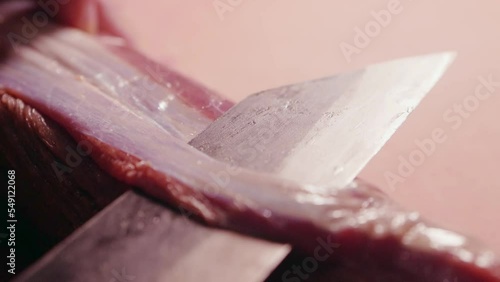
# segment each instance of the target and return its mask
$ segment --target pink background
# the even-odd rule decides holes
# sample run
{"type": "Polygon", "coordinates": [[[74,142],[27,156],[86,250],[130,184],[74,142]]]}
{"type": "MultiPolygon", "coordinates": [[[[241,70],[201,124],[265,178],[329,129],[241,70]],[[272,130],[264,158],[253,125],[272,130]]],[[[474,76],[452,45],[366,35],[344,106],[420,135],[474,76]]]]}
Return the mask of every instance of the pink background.
{"type": "Polygon", "coordinates": [[[385,10],[390,0],[354,1],[310,0],[244,0],[220,20],[212,4],[212,0],[187,1],[183,0],[110,0],[102,1],[112,20],[136,46],[148,55],[175,68],[236,101],[254,92],[268,88],[333,74],[394,58],[447,50],[458,50],[457,60],[445,76],[383,149],[361,173],[361,177],[385,190],[406,207],[417,210],[439,224],[474,236],[484,241],[500,253],[500,179],[499,175],[500,149],[500,112],[500,88],[465,119],[456,131],[442,117],[445,111],[474,93],[479,76],[493,75],[500,82],[500,0],[468,1],[446,0],[401,0],[402,12],[392,17],[390,24],[371,40],[370,44],[348,63],[339,48],[341,42],[353,43],[356,26],[362,28],[372,19],[371,11],[385,10]],[[415,141],[431,137],[432,131],[437,127],[445,129],[447,138],[404,182],[391,190],[383,175],[387,171],[396,172],[402,155],[405,159],[416,148],[415,141]]]}

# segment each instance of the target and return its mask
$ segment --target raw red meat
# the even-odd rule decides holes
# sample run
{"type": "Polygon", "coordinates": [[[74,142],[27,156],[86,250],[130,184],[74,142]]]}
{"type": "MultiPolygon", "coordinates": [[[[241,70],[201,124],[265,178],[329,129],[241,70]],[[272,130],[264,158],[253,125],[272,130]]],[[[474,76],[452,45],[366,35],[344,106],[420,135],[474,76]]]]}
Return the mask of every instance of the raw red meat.
{"type": "MultiPolygon", "coordinates": [[[[312,187],[280,179],[274,176],[242,169],[223,184],[214,180],[214,175],[229,169],[226,164],[213,159],[187,144],[189,140],[203,130],[218,113],[224,111],[230,104],[209,91],[170,71],[158,73],[147,71],[147,62],[129,52],[112,52],[96,39],[77,30],[54,26],[24,46],[19,46],[3,60],[0,66],[0,87],[13,96],[22,100],[59,124],[78,142],[85,142],[90,145],[92,158],[103,170],[124,183],[137,187],[175,207],[186,209],[208,224],[239,231],[273,240],[291,243],[299,250],[313,257],[318,257],[318,246],[327,251],[323,254],[329,279],[338,275],[342,281],[376,281],[381,278],[390,281],[429,281],[433,282],[500,281],[500,267],[496,255],[465,236],[433,226],[421,218],[417,213],[404,211],[377,189],[359,181],[343,188],[312,187]]],[[[284,271],[282,281],[302,281],[299,274],[284,271]]]]}

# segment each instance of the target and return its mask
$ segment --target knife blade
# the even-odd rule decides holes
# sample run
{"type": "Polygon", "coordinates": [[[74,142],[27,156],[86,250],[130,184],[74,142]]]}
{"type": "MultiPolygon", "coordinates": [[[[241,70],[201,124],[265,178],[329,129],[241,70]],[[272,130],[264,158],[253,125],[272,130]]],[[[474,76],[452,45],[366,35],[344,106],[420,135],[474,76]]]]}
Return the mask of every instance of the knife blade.
{"type": "Polygon", "coordinates": [[[259,171],[272,173],[297,182],[322,186],[342,187],[351,182],[371,158],[376,154],[440,78],[455,56],[452,52],[448,52],[407,58],[369,66],[362,70],[322,79],[276,88],[253,95],[233,107],[189,143],[214,158],[231,164],[259,171]],[[238,144],[246,143],[253,139],[257,139],[254,152],[243,151],[238,155],[226,148],[238,148],[238,144]]]}
{"type": "Polygon", "coordinates": [[[23,273],[16,281],[71,281],[76,282],[99,281],[107,282],[158,281],[240,281],[262,281],[290,251],[290,246],[257,239],[231,232],[207,227],[190,220],[186,216],[176,213],[155,200],[135,191],[130,191],[125,193],[31,267],[23,273]],[[238,266],[245,265],[247,269],[237,268],[232,261],[238,261],[238,266]]]}
{"type": "MultiPolygon", "coordinates": [[[[319,80],[286,86],[259,93],[249,97],[231,109],[189,143],[212,157],[234,165],[271,173],[303,183],[340,186],[351,181],[388,139],[411,111],[440,78],[455,56],[451,52],[411,58],[370,66],[365,69],[319,80]],[[250,149],[238,145],[252,139],[250,149]]],[[[131,190],[82,227],[23,274],[17,281],[53,281],[57,279],[67,281],[119,281],[136,277],[142,281],[262,281],[289,252],[291,247],[202,226],[192,221],[188,221],[159,203],[131,190]]]]}

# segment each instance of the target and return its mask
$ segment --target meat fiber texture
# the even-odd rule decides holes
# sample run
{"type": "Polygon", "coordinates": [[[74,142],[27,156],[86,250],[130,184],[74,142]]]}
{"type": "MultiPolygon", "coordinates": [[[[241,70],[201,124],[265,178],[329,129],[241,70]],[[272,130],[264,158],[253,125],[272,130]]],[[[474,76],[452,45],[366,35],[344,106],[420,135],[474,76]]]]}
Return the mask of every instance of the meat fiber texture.
{"type": "MultiPolygon", "coordinates": [[[[42,116],[35,110],[18,99],[11,97],[0,89],[0,167],[16,171],[16,241],[16,274],[20,272],[102,209],[127,189],[126,185],[113,178],[97,166],[88,155],[88,146],[84,143],[77,144],[63,129],[54,122],[42,116]]],[[[0,281],[9,281],[11,273],[5,272],[0,273],[0,281]]],[[[0,251],[8,254],[10,248],[7,244],[0,244],[0,251]]]]}
{"type": "Polygon", "coordinates": [[[62,128],[52,121],[45,118],[32,108],[26,105],[21,100],[11,97],[0,89],[0,131],[2,138],[0,142],[0,152],[9,164],[17,169],[18,182],[29,179],[34,181],[20,183],[17,195],[20,199],[39,199],[32,201],[19,201],[17,205],[30,212],[29,219],[52,240],[60,240],[67,235],[125,191],[128,187],[110,176],[96,165],[88,156],[91,148],[84,143],[77,144],[62,128]],[[20,187],[29,186],[25,190],[20,187]]]}
{"type": "MultiPolygon", "coordinates": [[[[237,231],[271,240],[290,243],[300,251],[336,270],[326,278],[338,281],[424,281],[439,282],[500,281],[500,266],[494,253],[463,235],[436,227],[421,218],[419,213],[404,211],[377,189],[359,180],[346,187],[319,187],[288,181],[275,176],[243,169],[237,170],[204,154],[186,143],[203,130],[211,121],[230,107],[230,103],[207,89],[162,66],[154,63],[122,46],[109,46],[96,38],[74,29],[52,26],[25,44],[16,44],[0,63],[0,88],[11,96],[23,101],[64,128],[78,144],[85,143],[90,147],[89,154],[102,170],[125,184],[137,187],[175,208],[186,210],[207,224],[237,231]],[[214,175],[228,174],[227,182],[215,181],[214,175]],[[320,246],[325,252],[317,253],[320,246]]],[[[280,278],[284,281],[302,281],[299,275],[286,270],[280,278]]]]}

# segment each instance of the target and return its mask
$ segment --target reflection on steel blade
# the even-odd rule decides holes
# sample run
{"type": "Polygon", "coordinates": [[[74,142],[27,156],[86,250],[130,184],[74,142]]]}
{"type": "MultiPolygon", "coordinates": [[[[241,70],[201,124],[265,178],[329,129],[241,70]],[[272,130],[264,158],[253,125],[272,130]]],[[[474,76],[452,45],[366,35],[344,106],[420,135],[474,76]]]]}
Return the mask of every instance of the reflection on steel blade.
{"type": "Polygon", "coordinates": [[[351,182],[370,159],[374,156],[441,77],[456,55],[450,52],[407,58],[370,66],[362,70],[318,80],[286,86],[262,92],[249,97],[230,110],[189,143],[211,156],[223,161],[255,170],[273,173],[298,182],[323,186],[341,187],[351,182]],[[238,144],[253,143],[252,149],[239,147],[238,144]],[[236,153],[226,148],[236,148],[236,153]]]}

